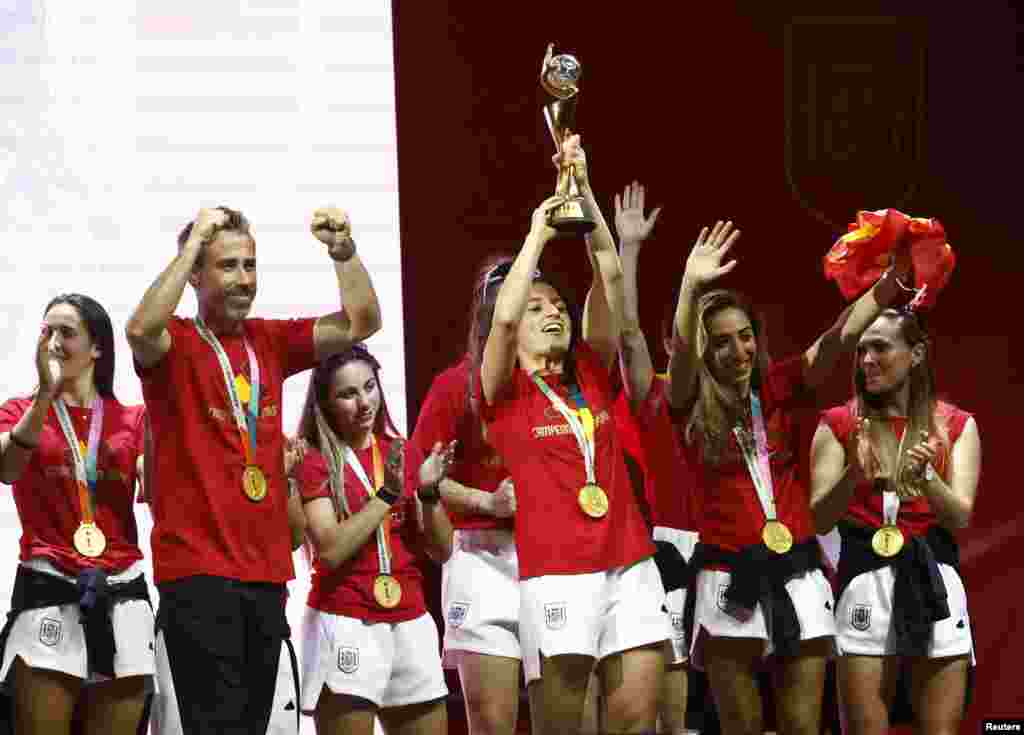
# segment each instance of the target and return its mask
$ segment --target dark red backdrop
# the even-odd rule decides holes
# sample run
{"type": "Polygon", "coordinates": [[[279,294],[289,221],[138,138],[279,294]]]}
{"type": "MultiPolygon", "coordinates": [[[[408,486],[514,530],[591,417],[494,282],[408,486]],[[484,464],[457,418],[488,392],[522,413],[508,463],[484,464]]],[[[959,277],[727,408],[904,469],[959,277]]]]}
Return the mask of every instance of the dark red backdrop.
{"type": "MultiPolygon", "coordinates": [[[[933,317],[941,386],[954,401],[976,413],[984,444],[984,471],[972,527],[960,535],[979,656],[978,685],[965,732],[977,732],[976,718],[1024,714],[1024,695],[1015,664],[1024,659],[1024,644],[1015,629],[1024,572],[1019,562],[1021,528],[1015,423],[1024,399],[1010,334],[1016,329],[1023,260],[1011,221],[1019,202],[1019,21],[1010,0],[969,4],[834,2],[847,16],[817,17],[819,3],[483,3],[469,0],[395,1],[400,199],[410,417],[414,417],[433,376],[462,352],[473,269],[486,253],[519,248],[533,207],[553,190],[552,145],[542,120],[538,70],[548,40],[577,55],[585,67],[578,122],[590,160],[591,179],[610,220],[612,195],[634,177],[648,185],[649,200],[666,208],[641,263],[642,316],[649,335],[653,334],[697,230],[717,218],[733,218],[745,231],[737,250],[740,266],[728,280],[760,302],[768,318],[771,351],[778,356],[802,348],[829,324],[842,305],[837,289],[822,279],[820,257],[856,208],[898,207],[914,214],[940,217],[959,256],[958,270],[933,317]]],[[[542,268],[562,271],[583,288],[588,281],[581,243],[565,242],[549,245],[542,268]]],[[[835,403],[847,392],[849,370],[838,371],[823,400],[835,403]]]]}

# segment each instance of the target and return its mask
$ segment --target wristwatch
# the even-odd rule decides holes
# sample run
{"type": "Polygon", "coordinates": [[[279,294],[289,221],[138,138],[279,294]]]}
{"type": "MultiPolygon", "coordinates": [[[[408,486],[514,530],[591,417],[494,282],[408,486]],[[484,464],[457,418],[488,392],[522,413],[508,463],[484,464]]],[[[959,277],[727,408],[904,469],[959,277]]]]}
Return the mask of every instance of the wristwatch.
{"type": "Polygon", "coordinates": [[[934,481],[937,477],[937,474],[934,468],[930,462],[925,463],[923,474],[924,480],[929,483],[934,481]]]}
{"type": "Polygon", "coordinates": [[[420,501],[425,504],[437,503],[441,498],[439,489],[439,485],[435,483],[436,484],[422,485],[417,491],[417,495],[420,501]]]}

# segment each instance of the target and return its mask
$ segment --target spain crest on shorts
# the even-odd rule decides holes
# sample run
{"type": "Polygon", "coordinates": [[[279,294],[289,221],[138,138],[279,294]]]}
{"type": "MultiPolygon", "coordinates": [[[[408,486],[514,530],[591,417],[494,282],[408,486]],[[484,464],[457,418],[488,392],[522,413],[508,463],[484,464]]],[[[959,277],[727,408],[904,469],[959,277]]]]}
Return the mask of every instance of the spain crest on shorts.
{"type": "Polygon", "coordinates": [[[565,602],[560,602],[556,603],[544,604],[545,619],[545,623],[548,629],[555,630],[563,629],[567,621],[567,606],[565,602]]]}
{"type": "Polygon", "coordinates": [[[41,623],[39,637],[41,643],[50,647],[54,647],[58,645],[62,636],[62,621],[44,617],[41,623]]]}
{"type": "Polygon", "coordinates": [[[467,616],[470,605],[464,602],[454,602],[449,606],[448,615],[448,624],[454,628],[458,628],[464,623],[467,616]]]}
{"type": "Polygon", "coordinates": [[[913,198],[923,173],[923,122],[925,118],[925,68],[926,27],[911,17],[880,16],[830,17],[794,17],[785,28],[785,173],[792,195],[812,216],[842,232],[853,213],[866,208],[894,207],[902,210],[913,198]]]}
{"type": "Polygon", "coordinates": [[[360,653],[358,648],[350,647],[340,647],[338,654],[338,667],[340,671],[346,674],[352,674],[358,670],[360,662],[360,653]]]}
{"type": "Polygon", "coordinates": [[[871,620],[871,606],[866,604],[855,604],[851,610],[851,626],[858,631],[865,631],[870,628],[871,620]]]}

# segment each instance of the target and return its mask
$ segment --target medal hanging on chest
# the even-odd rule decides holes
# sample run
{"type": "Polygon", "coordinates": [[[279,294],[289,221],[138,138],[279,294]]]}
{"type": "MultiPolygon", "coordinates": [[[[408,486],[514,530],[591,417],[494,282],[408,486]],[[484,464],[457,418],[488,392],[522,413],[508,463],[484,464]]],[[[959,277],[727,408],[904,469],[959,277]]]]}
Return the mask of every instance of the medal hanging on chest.
{"type": "Polygon", "coordinates": [[[752,432],[747,431],[742,425],[737,425],[733,431],[743,456],[766,520],[762,530],[761,538],[766,547],[777,554],[787,553],[793,546],[793,535],[785,524],[778,519],[767,442],[767,438],[760,400],[757,391],[750,389],[750,400],[752,432]]]}
{"type": "Polygon", "coordinates": [[[570,396],[576,406],[576,410],[571,409],[547,384],[539,373],[535,372],[530,376],[542,393],[567,422],[579,446],[585,464],[586,481],[577,494],[577,502],[582,512],[589,517],[599,521],[607,515],[609,508],[609,500],[606,493],[596,481],[596,427],[594,417],[579,386],[575,383],[570,389],[570,396]]]}
{"type": "Polygon", "coordinates": [[[98,479],[97,462],[99,445],[101,440],[104,411],[104,399],[98,395],[93,402],[88,438],[88,444],[83,446],[77,436],[67,408],[62,399],[58,398],[53,405],[63,434],[71,451],[73,463],[74,475],[80,511],[80,523],[72,538],[73,546],[78,553],[88,558],[98,558],[104,553],[107,543],[105,536],[95,520],[97,506],[96,495],[96,487],[98,479]]]}
{"type": "MultiPolygon", "coordinates": [[[[390,508],[382,521],[378,526],[375,534],[378,556],[378,573],[373,582],[372,592],[375,600],[380,607],[390,609],[397,607],[402,600],[402,588],[397,578],[392,574],[391,513],[390,508]]],[[[373,482],[371,483],[358,456],[348,445],[342,445],[344,460],[363,485],[368,497],[373,498],[379,489],[383,487],[385,480],[383,463],[379,445],[375,436],[371,434],[371,451],[373,470],[373,482]]]]}
{"type": "Polygon", "coordinates": [[[880,480],[882,495],[883,525],[874,532],[871,541],[872,549],[881,557],[890,558],[896,556],[902,549],[905,543],[905,538],[903,533],[896,523],[901,503],[899,493],[890,488],[890,482],[897,482],[901,474],[900,469],[902,465],[904,442],[908,431],[905,426],[897,450],[897,468],[893,473],[893,477],[888,480],[880,480]]]}
{"type": "Polygon", "coordinates": [[[260,369],[253,348],[243,332],[242,338],[248,361],[249,373],[248,379],[243,375],[234,375],[229,358],[218,339],[198,315],[194,322],[200,336],[213,350],[220,366],[233,416],[239,433],[244,459],[241,481],[241,487],[245,497],[254,502],[260,502],[267,496],[268,486],[267,477],[255,460],[260,396],[260,369]]]}

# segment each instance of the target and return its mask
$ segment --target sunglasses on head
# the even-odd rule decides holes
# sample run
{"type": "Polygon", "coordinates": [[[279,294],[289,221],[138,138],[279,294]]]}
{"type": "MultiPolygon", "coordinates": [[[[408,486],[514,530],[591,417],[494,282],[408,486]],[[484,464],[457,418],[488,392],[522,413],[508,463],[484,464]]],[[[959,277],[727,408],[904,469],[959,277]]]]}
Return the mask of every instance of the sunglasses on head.
{"type": "MultiPolygon", "coordinates": [[[[498,265],[490,269],[484,276],[483,287],[485,289],[495,283],[498,283],[507,278],[513,264],[513,260],[498,265]]],[[[535,270],[533,274],[533,280],[537,280],[541,278],[541,271],[535,270]]]]}

